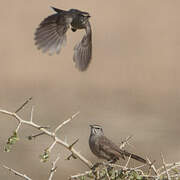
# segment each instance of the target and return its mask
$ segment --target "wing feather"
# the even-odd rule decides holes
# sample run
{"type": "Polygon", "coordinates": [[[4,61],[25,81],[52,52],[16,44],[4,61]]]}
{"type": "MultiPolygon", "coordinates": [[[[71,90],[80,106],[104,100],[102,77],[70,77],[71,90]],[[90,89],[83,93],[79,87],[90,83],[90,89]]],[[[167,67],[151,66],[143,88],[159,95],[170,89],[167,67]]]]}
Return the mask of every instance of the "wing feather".
{"type": "Polygon", "coordinates": [[[81,41],[77,44],[75,45],[74,50],[74,54],[73,59],[75,63],[75,66],[81,71],[85,71],[87,68],[89,64],[92,57],[92,34],[91,27],[89,21],[88,21],[86,25],[86,33],[83,37],[81,41]]]}
{"type": "Polygon", "coordinates": [[[39,26],[36,30],[35,35],[35,44],[37,45],[38,49],[41,49],[43,53],[44,52],[49,52],[49,54],[60,53],[61,48],[66,44],[66,33],[72,20],[72,17],[68,14],[57,14],[59,13],[49,16],[42,21],[39,26]]]}

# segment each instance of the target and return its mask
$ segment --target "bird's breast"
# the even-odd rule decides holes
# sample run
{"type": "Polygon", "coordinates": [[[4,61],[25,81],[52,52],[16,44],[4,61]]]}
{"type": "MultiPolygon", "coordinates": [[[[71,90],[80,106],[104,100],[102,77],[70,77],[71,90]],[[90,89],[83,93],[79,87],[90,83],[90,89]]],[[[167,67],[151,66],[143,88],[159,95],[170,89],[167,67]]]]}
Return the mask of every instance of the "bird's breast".
{"type": "Polygon", "coordinates": [[[93,136],[92,134],[89,139],[89,146],[91,150],[94,154],[98,156],[99,152],[99,149],[97,141],[97,137],[93,136]]]}

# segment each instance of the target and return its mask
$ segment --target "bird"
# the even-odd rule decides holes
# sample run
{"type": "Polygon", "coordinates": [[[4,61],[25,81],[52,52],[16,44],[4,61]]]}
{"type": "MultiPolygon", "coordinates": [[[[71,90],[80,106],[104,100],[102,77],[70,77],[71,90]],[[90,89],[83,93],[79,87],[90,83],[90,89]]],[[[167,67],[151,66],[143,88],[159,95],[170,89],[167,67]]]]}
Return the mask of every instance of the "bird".
{"type": "Polygon", "coordinates": [[[107,160],[108,162],[115,163],[120,158],[125,159],[126,155],[128,157],[130,157],[142,163],[147,163],[145,159],[141,158],[141,157],[134,154],[130,153],[125,150],[120,149],[117,145],[105,136],[102,127],[99,125],[90,125],[91,130],[89,138],[89,146],[93,154],[98,157],[98,158],[107,160]]]}
{"type": "Polygon", "coordinates": [[[39,25],[36,29],[34,39],[38,49],[41,49],[43,53],[44,53],[48,52],[50,56],[51,55],[60,53],[62,47],[65,46],[67,40],[66,35],[67,31],[70,27],[73,32],[76,32],[78,30],[84,29],[86,34],[82,37],[81,41],[74,46],[74,51],[73,60],[75,64],[75,67],[80,71],[85,71],[88,67],[92,57],[92,33],[91,26],[89,21],[90,15],[88,12],[84,12],[77,9],[63,10],[53,7],[51,7],[56,13],[49,16],[44,19],[39,25]]]}

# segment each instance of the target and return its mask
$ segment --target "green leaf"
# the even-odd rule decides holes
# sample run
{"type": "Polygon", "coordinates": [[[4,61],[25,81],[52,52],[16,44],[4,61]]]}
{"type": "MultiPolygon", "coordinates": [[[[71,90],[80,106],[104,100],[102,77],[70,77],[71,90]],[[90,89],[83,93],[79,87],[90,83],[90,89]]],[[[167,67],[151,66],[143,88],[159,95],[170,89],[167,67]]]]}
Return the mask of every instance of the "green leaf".
{"type": "Polygon", "coordinates": [[[41,162],[47,162],[48,161],[50,156],[49,155],[49,151],[48,150],[44,150],[44,151],[43,155],[40,155],[41,162]]]}
{"type": "Polygon", "coordinates": [[[5,153],[6,152],[10,152],[12,147],[12,145],[14,145],[19,139],[19,138],[16,132],[14,131],[12,136],[9,137],[7,142],[4,148],[5,153]]]}
{"type": "Polygon", "coordinates": [[[80,179],[81,180],[85,180],[85,176],[81,176],[80,179]]]}

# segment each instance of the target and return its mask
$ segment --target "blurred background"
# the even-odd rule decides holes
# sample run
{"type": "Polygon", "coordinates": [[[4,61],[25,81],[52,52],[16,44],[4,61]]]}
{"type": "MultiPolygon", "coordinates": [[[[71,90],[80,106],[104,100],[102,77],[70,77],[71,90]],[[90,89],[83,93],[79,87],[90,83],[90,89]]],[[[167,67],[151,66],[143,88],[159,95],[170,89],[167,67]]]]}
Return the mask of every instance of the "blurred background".
{"type": "MultiPolygon", "coordinates": [[[[77,111],[81,112],[79,116],[63,128],[58,134],[61,139],[67,138],[67,142],[72,143],[75,139],[81,138],[75,148],[93,162],[97,162],[97,158],[91,153],[88,145],[89,129],[89,124],[99,124],[103,126],[106,135],[118,144],[129,135],[133,135],[132,143],[134,147],[127,147],[128,150],[144,157],[148,156],[151,160],[156,160],[158,165],[161,161],[160,152],[163,152],[166,162],[172,162],[180,160],[180,143],[179,139],[180,133],[180,66],[180,24],[180,1],[158,0],[147,1],[141,0],[115,0],[111,1],[95,0],[88,1],[80,0],[52,0],[26,1],[22,0],[14,1],[2,1],[0,15],[1,24],[0,33],[0,59],[1,63],[0,70],[0,81],[1,85],[0,96],[0,107],[14,112],[27,98],[32,96],[33,100],[19,114],[25,119],[30,119],[31,105],[35,105],[34,121],[42,125],[49,125],[54,128],[77,111]],[[83,37],[84,31],[79,31],[75,33],[68,31],[68,42],[59,55],[50,56],[37,50],[33,40],[35,29],[42,20],[53,12],[50,6],[65,9],[75,8],[89,12],[91,16],[91,22],[93,33],[93,58],[87,72],[79,72],[74,66],[73,59],[73,46],[83,37]]],[[[26,126],[21,127],[19,134],[20,139],[10,153],[3,152],[4,145],[16,126],[16,121],[1,114],[0,119],[1,123],[0,130],[0,179],[13,180],[20,179],[2,168],[3,164],[20,171],[35,179],[48,179],[48,174],[51,167],[50,162],[56,158],[56,153],[60,153],[61,158],[58,164],[58,170],[53,179],[66,179],[71,175],[87,170],[87,167],[78,160],[63,160],[70,154],[62,147],[57,145],[53,151],[49,162],[44,164],[40,162],[39,156],[52,141],[45,135],[32,141],[27,141],[27,135],[39,132],[26,126]]],[[[133,166],[137,162],[132,162],[133,166]]]]}

